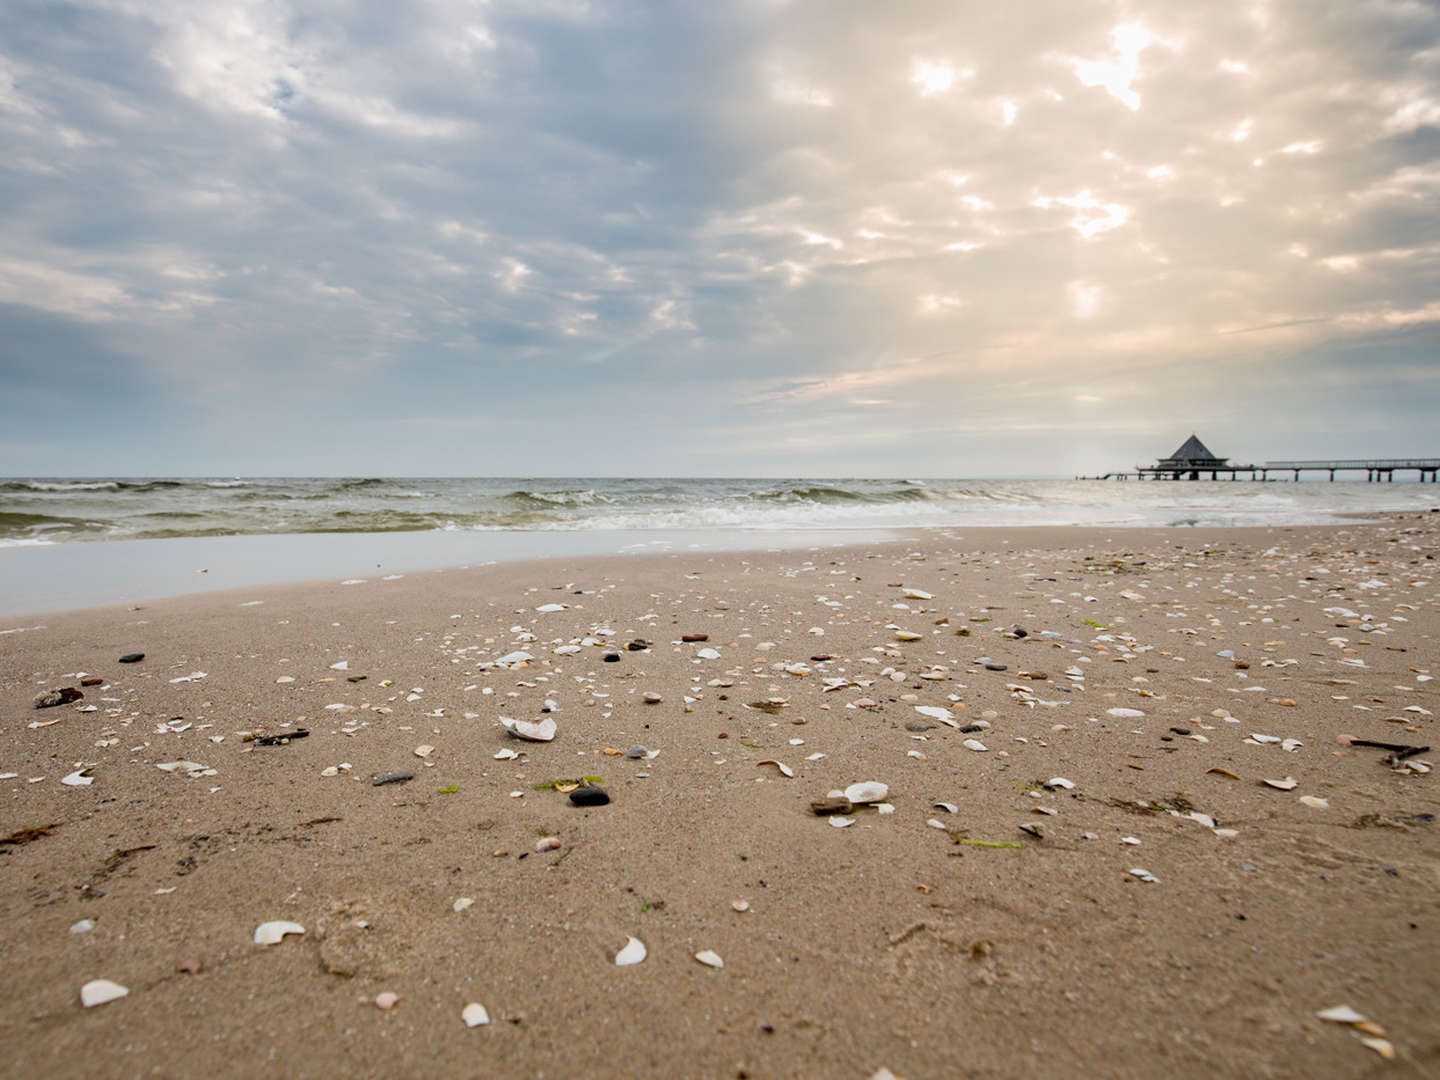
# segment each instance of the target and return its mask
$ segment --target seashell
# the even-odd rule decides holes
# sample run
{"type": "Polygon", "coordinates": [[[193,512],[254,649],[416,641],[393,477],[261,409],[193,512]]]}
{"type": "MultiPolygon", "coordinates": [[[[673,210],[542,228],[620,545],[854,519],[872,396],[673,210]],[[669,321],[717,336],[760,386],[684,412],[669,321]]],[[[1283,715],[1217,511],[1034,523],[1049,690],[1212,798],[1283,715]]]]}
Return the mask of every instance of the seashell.
{"type": "Polygon", "coordinates": [[[705,965],[714,968],[723,968],[724,964],[722,959],[718,954],[711,950],[704,950],[695,954],[695,959],[705,965]]]}
{"type": "Polygon", "coordinates": [[[934,599],[934,595],[923,590],[912,588],[906,588],[902,595],[908,599],[920,599],[925,600],[934,599]]]}
{"type": "Polygon", "coordinates": [[[1132,868],[1127,872],[1131,875],[1146,883],[1158,883],[1158,879],[1147,870],[1140,868],[1132,868]]]}
{"type": "Polygon", "coordinates": [[[491,756],[496,760],[513,760],[521,756],[521,752],[511,749],[503,748],[491,756]]]}
{"type": "Polygon", "coordinates": [[[1328,799],[1307,795],[1300,797],[1299,801],[1304,804],[1313,808],[1322,809],[1329,809],[1328,799]]]}
{"type": "Polygon", "coordinates": [[[1136,846],[1142,844],[1139,838],[1132,836],[1126,836],[1121,838],[1120,843],[1125,845],[1136,846]]]}
{"type": "Polygon", "coordinates": [[[757,762],[757,766],[770,765],[776,766],[780,773],[787,778],[793,778],[795,774],[792,768],[778,761],[771,759],[767,759],[757,762]]]}
{"type": "Polygon", "coordinates": [[[76,922],[69,927],[69,931],[73,934],[87,933],[93,930],[96,924],[92,919],[86,918],[76,922]]]}
{"type": "Polygon", "coordinates": [[[647,955],[647,950],[644,944],[638,939],[632,936],[628,938],[627,944],[617,953],[614,959],[616,966],[629,966],[638,964],[645,960],[647,955]]]}
{"type": "Polygon", "coordinates": [[[1217,826],[1214,818],[1208,815],[1198,811],[1193,811],[1184,816],[1189,819],[1195,821],[1203,826],[1213,829],[1217,826]]]}
{"type": "Polygon", "coordinates": [[[1075,787],[1074,782],[1064,777],[1054,777],[1047,781],[1043,785],[1046,789],[1053,790],[1060,788],[1068,790],[1075,787]]]}
{"type": "Polygon", "coordinates": [[[1142,717],[1146,714],[1141,710],[1129,708],[1117,707],[1107,709],[1107,715],[1118,718],[1135,718],[1142,717]]]}
{"type": "Polygon", "coordinates": [[[539,606],[535,609],[537,613],[553,613],[563,611],[567,609],[567,605],[556,603],[552,603],[539,606]]]}
{"type": "Polygon", "coordinates": [[[1315,1015],[1320,1019],[1336,1023],[1349,1024],[1368,1023],[1368,1018],[1361,1014],[1347,1004],[1332,1007],[1319,1011],[1315,1015]]]}
{"type": "Polygon", "coordinates": [[[697,658],[702,659],[712,660],[720,658],[720,653],[716,650],[712,648],[699,649],[695,654],[697,658]]]}
{"type": "Polygon", "coordinates": [[[348,670],[348,661],[342,661],[329,665],[330,669],[340,671],[348,670]]]}
{"type": "Polygon", "coordinates": [[[452,911],[458,913],[472,906],[474,902],[473,898],[467,897],[460,897],[455,900],[452,905],[452,911]]]}
{"type": "Polygon", "coordinates": [[[383,1011],[390,1011],[398,1001],[399,997],[396,993],[389,991],[378,993],[374,1000],[374,1004],[383,1011]]]}
{"type": "Polygon", "coordinates": [[[534,658],[531,654],[522,650],[516,650],[501,657],[494,662],[501,667],[515,666],[527,662],[534,658]]]}
{"type": "Polygon", "coordinates": [[[943,809],[951,814],[958,814],[958,806],[952,803],[946,802],[937,802],[932,805],[937,808],[943,809]]]}
{"type": "Polygon", "coordinates": [[[923,635],[912,631],[898,630],[895,633],[895,638],[900,641],[909,642],[923,640],[923,635]]]}
{"type": "Polygon", "coordinates": [[[88,982],[82,986],[80,994],[83,1007],[91,1007],[101,1005],[128,995],[130,989],[106,979],[100,979],[88,982]]]}
{"type": "Polygon", "coordinates": [[[87,767],[74,771],[62,778],[60,782],[68,786],[90,786],[93,782],[94,777],[89,775],[89,768],[87,767]]]}
{"type": "Polygon", "coordinates": [[[434,747],[430,745],[426,744],[417,747],[414,751],[414,755],[420,758],[425,759],[429,757],[434,751],[434,747]]]}
{"type": "Polygon", "coordinates": [[[1387,1060],[1394,1060],[1396,1053],[1393,1044],[1382,1038],[1362,1037],[1359,1042],[1378,1053],[1381,1057],[1387,1060]]]}
{"type": "Polygon", "coordinates": [[[288,934],[304,935],[305,930],[304,926],[290,921],[278,920],[262,923],[256,928],[253,938],[254,944],[266,946],[277,944],[288,934]]]}
{"type": "Polygon", "coordinates": [[[883,802],[874,804],[877,813],[883,816],[893,814],[895,811],[893,804],[883,802]]]}
{"type": "Polygon", "coordinates": [[[1298,782],[1292,777],[1288,776],[1281,780],[1265,779],[1261,782],[1270,787],[1280,790],[1287,791],[1292,790],[1298,786],[1298,782]]]}
{"type": "Polygon", "coordinates": [[[462,1011],[461,1017],[468,1028],[490,1024],[490,1017],[484,1006],[478,1003],[470,1002],[462,1011]]]}
{"type": "Polygon", "coordinates": [[[1220,767],[1213,767],[1207,770],[1207,773],[1219,775],[1234,779],[1241,779],[1238,775],[1227,769],[1220,767]]]}
{"type": "Polygon", "coordinates": [[[1268,735],[1256,733],[1251,733],[1249,738],[1258,743],[1265,744],[1281,744],[1283,740],[1277,736],[1268,735]]]}
{"type": "Polygon", "coordinates": [[[1038,839],[1044,839],[1044,832],[1042,824],[1038,823],[1022,823],[1019,827],[1021,831],[1038,839]]]}
{"type": "Polygon", "coordinates": [[[546,742],[554,740],[556,732],[556,724],[554,720],[548,717],[538,722],[522,720],[514,720],[502,717],[502,721],[511,735],[524,740],[546,742]]]}
{"type": "Polygon", "coordinates": [[[926,825],[941,831],[948,831],[948,827],[942,822],[934,818],[927,819],[926,825]]]}
{"type": "Polygon", "coordinates": [[[874,781],[867,781],[849,785],[843,792],[843,796],[858,805],[883,801],[889,794],[888,785],[874,781]]]}
{"type": "Polygon", "coordinates": [[[833,827],[840,828],[844,828],[855,824],[855,819],[851,817],[837,816],[831,816],[828,820],[833,827]]]}
{"type": "Polygon", "coordinates": [[[750,905],[748,901],[743,899],[735,899],[730,906],[737,912],[743,913],[750,910],[750,905]]]}
{"type": "Polygon", "coordinates": [[[561,842],[558,837],[550,836],[540,839],[535,846],[535,851],[538,853],[559,849],[561,846],[561,842]]]}
{"type": "Polygon", "coordinates": [[[965,739],[963,745],[968,749],[977,752],[984,752],[988,750],[987,746],[979,741],[974,739],[965,739]]]}

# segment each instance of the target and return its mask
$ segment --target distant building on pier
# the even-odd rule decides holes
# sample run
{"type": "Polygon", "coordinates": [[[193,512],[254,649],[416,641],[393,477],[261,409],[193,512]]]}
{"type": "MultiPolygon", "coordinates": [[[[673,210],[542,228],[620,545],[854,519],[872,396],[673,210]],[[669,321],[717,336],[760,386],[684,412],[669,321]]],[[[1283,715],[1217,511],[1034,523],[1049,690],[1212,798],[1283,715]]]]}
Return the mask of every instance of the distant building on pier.
{"type": "Polygon", "coordinates": [[[1193,434],[1175,451],[1169,457],[1159,460],[1153,470],[1163,473],[1190,474],[1190,479],[1197,479],[1200,471],[1211,470],[1226,470],[1230,459],[1217,457],[1193,434]]]}

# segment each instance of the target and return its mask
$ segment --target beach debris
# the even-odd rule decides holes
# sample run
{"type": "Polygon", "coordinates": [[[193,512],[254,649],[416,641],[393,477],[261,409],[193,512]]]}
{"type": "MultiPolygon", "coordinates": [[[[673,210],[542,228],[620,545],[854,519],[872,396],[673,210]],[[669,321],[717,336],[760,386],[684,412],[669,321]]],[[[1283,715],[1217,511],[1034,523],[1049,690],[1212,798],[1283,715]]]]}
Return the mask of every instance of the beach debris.
{"type": "Polygon", "coordinates": [[[557,850],[561,847],[561,842],[559,838],[554,836],[546,836],[537,841],[535,848],[536,853],[543,853],[548,851],[557,850]]]}
{"type": "Polygon", "coordinates": [[[1044,831],[1042,823],[1023,823],[1018,826],[1020,830],[1038,839],[1044,839],[1044,831]]]}
{"type": "Polygon", "coordinates": [[[414,774],[409,772],[392,772],[375,777],[371,782],[371,786],[384,786],[392,784],[407,782],[414,779],[414,774]]]}
{"type": "Polygon", "coordinates": [[[1325,1021],[1348,1025],[1363,1024],[1370,1022],[1367,1017],[1360,1013],[1348,1004],[1333,1006],[1316,1012],[1316,1016],[1325,1021]]]}
{"type": "Polygon", "coordinates": [[[303,727],[292,730],[270,734],[264,734],[252,733],[241,741],[250,742],[257,746],[265,746],[288,745],[292,740],[308,737],[311,732],[303,727]]]}
{"type": "Polygon", "coordinates": [[[654,692],[645,692],[642,696],[642,701],[648,705],[653,705],[661,703],[663,699],[661,694],[654,692]]]}
{"type": "Polygon", "coordinates": [[[1241,779],[1237,774],[1230,770],[1222,767],[1213,767],[1207,770],[1207,774],[1214,774],[1237,780],[1241,779]]]}
{"type": "Polygon", "coordinates": [[[1018,841],[996,841],[965,837],[958,838],[958,843],[965,845],[989,849],[1008,849],[1023,850],[1023,844],[1018,841]]]}
{"type": "Polygon", "coordinates": [[[705,642],[709,640],[709,635],[705,633],[682,634],[681,641],[685,643],[692,643],[705,642]]]}
{"type": "Polygon", "coordinates": [[[383,1011],[391,1011],[399,999],[399,995],[392,991],[382,991],[374,998],[374,1005],[383,1011]]]}
{"type": "Polygon", "coordinates": [[[33,698],[34,708],[39,709],[54,707],[66,704],[82,699],[84,695],[79,689],[72,687],[47,690],[38,694],[33,698]]]}
{"type": "Polygon", "coordinates": [[[348,670],[349,666],[348,661],[344,660],[329,665],[330,670],[343,671],[348,670]]]}
{"type": "Polygon", "coordinates": [[[860,805],[880,802],[886,799],[889,793],[889,786],[879,781],[866,781],[852,784],[844,789],[843,797],[853,804],[860,805]]]}
{"type": "Polygon", "coordinates": [[[123,664],[130,664],[137,663],[145,659],[146,654],[143,652],[131,652],[123,655],[119,657],[117,662],[123,664]]]}
{"type": "Polygon", "coordinates": [[[423,759],[428,759],[434,753],[435,747],[428,744],[424,744],[415,748],[413,752],[416,757],[423,759]]]}
{"type": "Polygon", "coordinates": [[[292,921],[280,920],[263,922],[254,930],[253,941],[256,945],[268,946],[278,944],[286,936],[291,934],[300,935],[305,934],[305,928],[300,924],[292,921]]]}
{"type": "Polygon", "coordinates": [[[452,904],[452,911],[456,913],[462,912],[470,907],[474,904],[474,899],[470,897],[458,897],[452,904]]]}
{"type": "Polygon", "coordinates": [[[966,739],[963,743],[966,749],[976,752],[984,752],[988,751],[988,747],[983,743],[975,739],[966,739]]]}
{"type": "Polygon", "coordinates": [[[950,709],[939,706],[914,706],[916,712],[954,728],[959,726],[953,719],[953,714],[950,709]]]}
{"type": "Polygon", "coordinates": [[[747,900],[743,899],[736,899],[731,902],[732,909],[738,913],[744,913],[749,911],[751,906],[747,900]]]}
{"type": "Polygon", "coordinates": [[[626,750],[623,755],[626,759],[635,760],[645,759],[651,756],[651,752],[643,745],[635,745],[626,750]]]}
{"type": "Polygon", "coordinates": [[[647,956],[647,950],[644,944],[638,939],[631,936],[624,947],[614,957],[615,966],[630,966],[638,964],[645,960],[647,956]]]}
{"type": "Polygon", "coordinates": [[[907,642],[911,642],[923,640],[924,635],[913,631],[903,630],[895,630],[894,635],[898,641],[907,642]]]}
{"type": "Polygon", "coordinates": [[[1043,787],[1049,790],[1063,789],[1068,790],[1075,788],[1074,782],[1066,778],[1056,776],[1044,782],[1043,787]]]}
{"type": "Polygon", "coordinates": [[[1141,710],[1131,708],[1117,707],[1106,709],[1107,715],[1117,718],[1139,718],[1145,716],[1145,713],[1141,710]]]}
{"type": "Polygon", "coordinates": [[[93,931],[96,925],[93,919],[86,918],[73,923],[69,928],[69,932],[73,934],[87,933],[93,931]]]}
{"type": "Polygon", "coordinates": [[[774,765],[783,777],[792,778],[795,776],[794,770],[789,766],[777,760],[771,759],[766,759],[756,762],[757,766],[774,765]]]}
{"type": "Polygon", "coordinates": [[[575,806],[601,806],[609,804],[612,800],[604,788],[597,786],[582,786],[570,792],[568,797],[571,804],[575,806]]]}
{"type": "Polygon", "coordinates": [[[1293,789],[1298,786],[1298,781],[1289,775],[1284,778],[1277,780],[1267,778],[1262,780],[1262,784],[1278,790],[1288,791],[1293,789]]]}
{"type": "Polygon", "coordinates": [[[501,721],[511,735],[527,741],[548,742],[554,740],[557,729],[555,721],[549,717],[537,722],[500,717],[501,721]]]}
{"type": "Polygon", "coordinates": [[[720,658],[720,653],[716,650],[712,648],[705,648],[697,651],[695,656],[700,659],[714,660],[720,658]]]}
{"type": "Polygon", "coordinates": [[[63,777],[60,782],[65,785],[79,787],[92,785],[94,778],[91,774],[91,767],[86,766],[76,770],[63,777]]]}
{"type": "Polygon", "coordinates": [[[487,1009],[481,1004],[472,1001],[466,1005],[462,1011],[461,1017],[467,1028],[471,1028],[490,1024],[490,1019],[487,1009]]]}
{"type": "Polygon", "coordinates": [[[854,824],[856,820],[852,817],[838,816],[831,816],[828,820],[833,827],[840,828],[845,828],[854,824]]]}
{"type": "Polygon", "coordinates": [[[695,959],[706,966],[718,969],[724,967],[724,963],[722,959],[718,954],[711,950],[703,950],[695,954],[695,959]]]}
{"type": "Polygon", "coordinates": [[[183,771],[189,779],[194,779],[200,777],[218,775],[216,770],[202,763],[184,760],[178,760],[169,762],[157,763],[156,767],[163,771],[174,773],[183,771]]]}
{"type": "Polygon", "coordinates": [[[502,748],[492,755],[492,758],[496,760],[515,760],[522,756],[523,752],[507,748],[502,748]]]}
{"type": "Polygon", "coordinates": [[[958,814],[959,810],[958,806],[952,803],[946,802],[937,802],[932,804],[935,808],[942,809],[951,814],[958,814]]]}
{"type": "Polygon", "coordinates": [[[125,997],[130,993],[128,988],[106,979],[96,979],[83,985],[80,992],[82,1005],[88,1008],[104,1004],[125,997]]]}
{"type": "Polygon", "coordinates": [[[843,796],[829,796],[823,799],[812,801],[810,805],[812,812],[819,816],[825,816],[837,814],[849,814],[854,808],[852,802],[843,796]]]}
{"type": "Polygon", "coordinates": [[[1299,801],[1303,804],[1316,809],[1328,809],[1329,805],[1328,800],[1324,798],[1310,795],[1300,796],[1299,801]]]}
{"type": "Polygon", "coordinates": [[[920,599],[925,600],[934,599],[934,595],[928,592],[915,588],[906,588],[901,595],[908,599],[920,599]]]}
{"type": "Polygon", "coordinates": [[[1146,883],[1158,883],[1159,879],[1154,876],[1151,872],[1143,868],[1132,868],[1127,872],[1132,876],[1146,883]]]}

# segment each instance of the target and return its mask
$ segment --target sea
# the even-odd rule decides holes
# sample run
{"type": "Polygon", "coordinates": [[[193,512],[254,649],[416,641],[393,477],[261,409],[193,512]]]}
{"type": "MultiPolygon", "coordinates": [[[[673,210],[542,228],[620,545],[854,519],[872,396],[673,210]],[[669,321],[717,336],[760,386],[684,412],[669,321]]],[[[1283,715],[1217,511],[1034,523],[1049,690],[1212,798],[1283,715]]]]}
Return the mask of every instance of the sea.
{"type": "Polygon", "coordinates": [[[500,478],[31,477],[0,479],[0,613],[55,610],[214,589],[373,571],[408,571],[549,555],[792,547],[858,542],[894,536],[907,529],[1078,525],[1174,527],[1326,524],[1375,513],[1440,507],[1440,485],[1405,482],[1106,481],[1061,479],[651,478],[500,478]]]}

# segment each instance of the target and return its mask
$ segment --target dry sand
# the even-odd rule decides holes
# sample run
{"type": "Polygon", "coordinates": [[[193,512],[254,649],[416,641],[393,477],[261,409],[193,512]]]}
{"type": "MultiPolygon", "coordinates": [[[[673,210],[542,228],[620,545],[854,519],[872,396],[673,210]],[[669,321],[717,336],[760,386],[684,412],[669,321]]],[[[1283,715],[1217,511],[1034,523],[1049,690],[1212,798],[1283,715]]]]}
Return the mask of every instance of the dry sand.
{"type": "Polygon", "coordinates": [[[5,926],[0,1051],[15,1075],[158,1076],[873,1077],[1340,1077],[1440,1071],[1440,776],[1421,774],[1430,752],[1387,766],[1385,750],[1345,746],[1337,735],[1419,746],[1435,738],[1438,514],[1339,527],[1236,530],[950,530],[863,549],[542,561],[356,583],[270,588],[6,622],[0,700],[0,892],[5,926]],[[861,807],[843,829],[809,809],[830,790],[868,779],[888,784],[892,814],[861,807]],[[602,776],[612,804],[583,810],[539,783],[602,776]],[[542,745],[508,737],[499,716],[538,721],[549,698],[559,736],[542,745]],[[105,679],[74,704],[35,709],[37,692],[79,684],[82,674],[105,679]],[[86,1009],[79,989],[96,978],[127,986],[129,996],[86,1009]],[[264,921],[295,920],[306,930],[267,948],[250,940],[264,921]],[[1378,1026],[1370,1031],[1318,1019],[1317,1011],[1347,1003],[1378,1026]],[[649,950],[642,964],[617,968],[613,958],[633,935],[649,950]],[[261,747],[241,735],[298,729],[309,737],[261,747]],[[605,753],[638,744],[660,753],[640,762],[605,753]],[[467,1029],[460,1013],[481,1002],[492,1022],[467,1029]],[[945,707],[968,734],[915,709],[945,707]],[[517,649],[535,658],[513,669],[492,662],[517,649]],[[410,782],[373,787],[373,776],[413,771],[410,782]],[[89,787],[60,782],[85,766],[89,787]]]}

